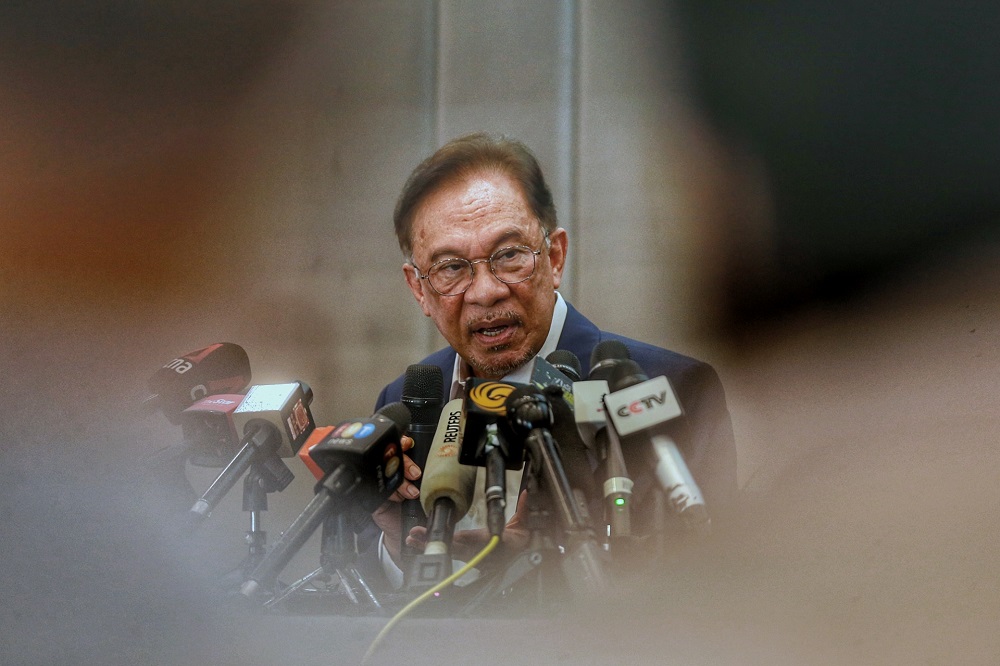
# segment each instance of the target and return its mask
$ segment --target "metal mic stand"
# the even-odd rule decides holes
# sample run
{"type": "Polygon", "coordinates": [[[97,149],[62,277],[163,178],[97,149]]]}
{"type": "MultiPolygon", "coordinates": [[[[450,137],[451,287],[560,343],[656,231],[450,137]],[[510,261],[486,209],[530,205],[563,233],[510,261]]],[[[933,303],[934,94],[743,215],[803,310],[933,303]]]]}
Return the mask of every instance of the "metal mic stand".
{"type": "Polygon", "coordinates": [[[348,524],[348,519],[344,513],[339,512],[328,516],[323,520],[322,528],[320,562],[321,566],[293,583],[264,603],[265,609],[271,609],[298,592],[326,597],[331,592],[341,592],[357,610],[362,604],[362,598],[376,611],[381,615],[384,611],[383,606],[355,565],[357,558],[356,536],[348,524]],[[315,581],[329,583],[334,575],[338,578],[336,587],[325,586],[322,590],[317,586],[305,587],[315,581]]]}
{"type": "Polygon", "coordinates": [[[268,494],[284,490],[289,484],[288,477],[271,469],[275,462],[288,469],[280,459],[269,461],[254,461],[243,480],[242,511],[250,513],[250,525],[245,537],[248,548],[248,554],[237,567],[223,576],[222,583],[224,589],[234,588],[238,590],[240,586],[249,574],[264,557],[266,550],[266,533],[262,528],[262,513],[268,509],[268,494]]]}

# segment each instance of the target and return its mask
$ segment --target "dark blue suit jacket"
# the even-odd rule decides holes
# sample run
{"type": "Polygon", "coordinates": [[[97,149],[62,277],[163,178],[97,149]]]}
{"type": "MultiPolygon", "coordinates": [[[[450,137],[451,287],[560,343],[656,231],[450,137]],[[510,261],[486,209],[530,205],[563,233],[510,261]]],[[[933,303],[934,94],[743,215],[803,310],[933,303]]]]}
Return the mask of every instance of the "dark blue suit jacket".
{"type": "MultiPolygon", "coordinates": [[[[734,502],[736,494],[736,455],[733,431],[722,385],[715,370],[707,363],[661,348],[601,330],[568,303],[568,313],[557,348],[574,352],[583,367],[582,376],[587,377],[592,349],[603,340],[619,340],[627,346],[631,356],[650,377],[665,375],[669,380],[685,413],[670,423],[670,430],[693,476],[703,492],[710,514],[715,518],[727,512],[734,502]]],[[[637,452],[625,449],[624,454],[629,474],[635,483],[633,490],[633,519],[642,524],[644,502],[656,481],[648,461],[637,452]]],[[[448,347],[432,354],[419,363],[439,365],[445,379],[443,400],[448,400],[456,353],[454,349],[448,347]]],[[[401,400],[404,374],[383,389],[377,401],[376,410],[386,404],[401,400]]]]}

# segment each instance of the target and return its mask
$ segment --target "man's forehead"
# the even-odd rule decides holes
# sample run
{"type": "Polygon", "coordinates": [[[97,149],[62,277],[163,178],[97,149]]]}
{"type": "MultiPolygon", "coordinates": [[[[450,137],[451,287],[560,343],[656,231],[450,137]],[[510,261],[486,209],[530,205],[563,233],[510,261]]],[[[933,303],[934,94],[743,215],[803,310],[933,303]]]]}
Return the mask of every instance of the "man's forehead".
{"type": "Polygon", "coordinates": [[[475,174],[469,177],[443,184],[429,194],[417,208],[412,231],[412,248],[415,255],[427,251],[437,254],[451,249],[449,245],[475,242],[488,245],[502,242],[511,238],[529,240],[542,227],[531,211],[519,189],[508,177],[502,174],[475,174]]]}

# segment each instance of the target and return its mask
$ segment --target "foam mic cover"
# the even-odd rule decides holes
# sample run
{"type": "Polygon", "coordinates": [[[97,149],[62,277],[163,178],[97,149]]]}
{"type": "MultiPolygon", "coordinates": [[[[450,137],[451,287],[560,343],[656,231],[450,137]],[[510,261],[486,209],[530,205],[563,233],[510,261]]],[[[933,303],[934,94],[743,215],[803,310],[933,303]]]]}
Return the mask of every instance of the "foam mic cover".
{"type": "Polygon", "coordinates": [[[629,352],[625,344],[617,340],[604,340],[592,349],[591,360],[591,368],[587,380],[608,380],[611,372],[617,363],[630,358],[629,352]]]}
{"type": "Polygon", "coordinates": [[[472,502],[478,467],[460,464],[459,459],[464,424],[463,401],[460,397],[447,403],[442,411],[433,443],[428,454],[425,469],[423,474],[420,501],[426,513],[430,515],[437,500],[441,498],[449,498],[455,506],[451,522],[458,522],[467,512],[472,502]]]}
{"type": "Polygon", "coordinates": [[[160,409],[172,424],[179,424],[181,412],[198,400],[209,395],[239,393],[248,386],[251,380],[250,364],[246,351],[240,346],[234,343],[223,342],[214,344],[188,353],[172,360],[159,369],[148,381],[148,387],[152,394],[143,401],[143,408],[151,410],[160,409]]]}
{"type": "Polygon", "coordinates": [[[517,389],[529,386],[521,383],[496,381],[473,377],[466,380],[463,407],[465,416],[460,457],[461,464],[486,467],[486,435],[488,426],[495,426],[495,437],[507,470],[518,470],[523,466],[524,460],[523,438],[515,436],[506,417],[506,403],[508,396],[517,389]]]}
{"type": "Polygon", "coordinates": [[[573,352],[566,350],[557,350],[546,356],[546,361],[568,378],[571,382],[576,382],[582,380],[582,368],[579,359],[573,352]]]}

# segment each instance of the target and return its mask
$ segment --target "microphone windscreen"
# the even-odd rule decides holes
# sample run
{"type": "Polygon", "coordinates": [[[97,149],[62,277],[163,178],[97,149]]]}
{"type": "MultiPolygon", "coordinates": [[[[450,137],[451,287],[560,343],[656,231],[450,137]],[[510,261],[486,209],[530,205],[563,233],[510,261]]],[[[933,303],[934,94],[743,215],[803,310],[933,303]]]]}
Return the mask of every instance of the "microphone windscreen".
{"type": "Polygon", "coordinates": [[[440,416],[440,407],[443,402],[443,374],[439,366],[427,364],[413,364],[408,367],[405,374],[401,400],[411,412],[412,423],[427,424],[435,424],[440,416]]]}
{"type": "Polygon", "coordinates": [[[617,362],[630,358],[630,354],[625,344],[617,340],[604,340],[593,349],[591,356],[591,366],[590,373],[588,378],[592,380],[607,380],[611,369],[617,362]]]}
{"type": "Polygon", "coordinates": [[[573,352],[566,350],[556,350],[547,356],[546,360],[550,363],[557,369],[568,377],[573,382],[580,381],[582,377],[582,369],[581,364],[578,358],[573,352]]]}
{"type": "Polygon", "coordinates": [[[609,391],[614,392],[640,383],[650,379],[637,362],[630,359],[626,359],[616,363],[612,369],[608,379],[609,391]]]}
{"type": "Polygon", "coordinates": [[[144,401],[145,408],[160,408],[171,423],[177,423],[180,413],[196,401],[208,395],[239,393],[250,384],[251,378],[249,359],[245,350],[235,343],[222,342],[214,344],[188,353],[172,360],[155,372],[148,382],[148,388],[154,395],[144,401]]]}
{"type": "Polygon", "coordinates": [[[411,415],[410,411],[405,405],[400,402],[394,402],[385,405],[375,413],[390,419],[396,425],[400,432],[404,432],[410,427],[411,419],[411,415]]]}

